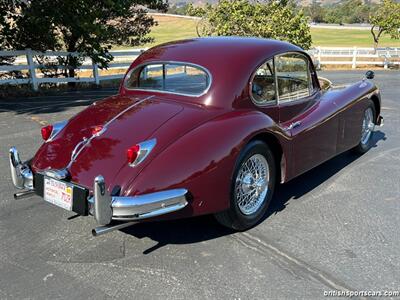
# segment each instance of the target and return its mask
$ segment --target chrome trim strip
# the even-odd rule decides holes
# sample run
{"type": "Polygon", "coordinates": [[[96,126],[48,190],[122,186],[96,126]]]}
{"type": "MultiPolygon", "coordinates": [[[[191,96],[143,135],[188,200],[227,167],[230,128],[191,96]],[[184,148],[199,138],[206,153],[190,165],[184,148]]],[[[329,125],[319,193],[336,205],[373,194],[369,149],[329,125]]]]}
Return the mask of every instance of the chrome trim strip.
{"type": "Polygon", "coordinates": [[[123,80],[123,86],[126,90],[131,91],[140,91],[170,94],[191,97],[199,97],[204,95],[208,93],[208,92],[211,87],[213,79],[211,73],[204,67],[200,65],[192,63],[179,61],[151,61],[149,62],[140,64],[132,69],[128,71],[128,72],[123,80]],[[175,92],[163,90],[144,89],[136,88],[129,88],[126,84],[132,73],[136,70],[142,67],[151,64],[172,64],[177,65],[190,66],[195,67],[200,69],[206,73],[208,77],[208,84],[202,93],[198,94],[191,94],[175,92]]]}
{"type": "Polygon", "coordinates": [[[152,96],[149,96],[136,102],[119,113],[115,116],[109,121],[105,124],[102,131],[100,132],[104,132],[109,125],[118,118],[134,107],[144,102],[145,101],[150,99],[154,97],[154,95],[150,95],[152,96]]]}
{"type": "Polygon", "coordinates": [[[81,152],[86,145],[88,142],[89,144],[89,139],[85,137],[84,137],[82,141],[81,141],[76,145],[71,153],[70,161],[67,167],[65,168],[69,168],[72,163],[73,162],[74,162],[77,157],[81,152]]]}
{"type": "Polygon", "coordinates": [[[67,179],[70,175],[67,169],[62,169],[58,170],[54,169],[49,169],[51,170],[46,170],[42,172],[43,174],[47,176],[55,179],[62,180],[67,179]]]}
{"type": "Polygon", "coordinates": [[[104,125],[101,131],[93,135],[89,138],[84,137],[82,141],[77,144],[71,154],[71,158],[69,164],[64,168],[68,169],[70,168],[72,164],[87,145],[95,138],[99,136],[105,132],[110,124],[125,113],[134,107],[154,97],[154,95],[151,95],[134,103],[119,113],[110,120],[105,124],[104,125]]]}
{"type": "Polygon", "coordinates": [[[274,57],[271,58],[266,60],[255,69],[250,78],[249,85],[249,90],[248,90],[250,98],[253,103],[254,104],[259,107],[264,108],[272,106],[276,106],[278,102],[278,94],[275,74],[276,70],[275,65],[275,61],[274,57]],[[270,60],[272,60],[274,73],[273,75],[274,79],[275,99],[273,100],[265,101],[265,103],[260,103],[254,99],[253,92],[252,87],[253,89],[253,85],[254,79],[258,70],[262,66],[270,60]]]}

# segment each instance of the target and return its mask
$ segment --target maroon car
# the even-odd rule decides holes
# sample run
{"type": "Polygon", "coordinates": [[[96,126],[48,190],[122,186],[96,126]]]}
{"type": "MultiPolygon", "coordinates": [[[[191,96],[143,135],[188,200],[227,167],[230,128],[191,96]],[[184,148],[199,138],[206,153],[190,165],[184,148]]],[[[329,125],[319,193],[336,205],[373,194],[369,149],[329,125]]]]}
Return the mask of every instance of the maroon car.
{"type": "Polygon", "coordinates": [[[309,55],[300,48],[285,42],[254,38],[219,37],[186,40],[164,44],[146,51],[133,62],[121,84],[118,95],[96,102],[71,119],[42,128],[43,144],[32,159],[22,163],[16,148],[10,149],[10,163],[13,182],[16,187],[25,191],[15,194],[18,199],[35,193],[51,203],[82,215],[93,215],[101,227],[94,229],[93,234],[99,234],[126,226],[141,220],[189,217],[212,213],[221,224],[237,230],[246,230],[261,220],[272,198],[275,185],[286,182],[350,148],[362,154],[370,148],[375,125],[382,125],[380,92],[371,80],[374,72],[367,72],[366,78],[351,85],[334,87],[326,80],[319,80],[309,55]]]}

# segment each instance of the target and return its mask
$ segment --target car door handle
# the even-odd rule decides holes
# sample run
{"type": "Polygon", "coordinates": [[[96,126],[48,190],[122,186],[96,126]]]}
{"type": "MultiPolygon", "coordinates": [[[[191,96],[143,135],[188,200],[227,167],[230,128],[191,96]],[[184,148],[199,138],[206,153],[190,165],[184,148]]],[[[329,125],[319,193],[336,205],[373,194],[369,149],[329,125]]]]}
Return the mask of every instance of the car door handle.
{"type": "Polygon", "coordinates": [[[301,124],[301,122],[300,121],[296,121],[296,122],[290,124],[286,129],[287,130],[291,130],[295,128],[300,126],[301,124]]]}

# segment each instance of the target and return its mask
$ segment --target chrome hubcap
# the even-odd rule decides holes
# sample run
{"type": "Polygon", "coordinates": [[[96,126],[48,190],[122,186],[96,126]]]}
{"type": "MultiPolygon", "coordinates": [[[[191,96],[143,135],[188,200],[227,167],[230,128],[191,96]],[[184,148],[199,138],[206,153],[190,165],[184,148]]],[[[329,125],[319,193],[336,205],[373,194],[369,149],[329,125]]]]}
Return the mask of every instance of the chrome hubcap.
{"type": "Polygon", "coordinates": [[[235,185],[235,194],[239,209],[243,214],[248,215],[252,214],[259,209],[265,200],[268,191],[269,173],[268,163],[264,156],[259,154],[255,154],[242,164],[238,173],[235,185]]]}
{"type": "Polygon", "coordinates": [[[361,138],[361,142],[363,145],[367,145],[368,143],[375,126],[373,119],[373,112],[371,108],[370,107],[365,111],[363,120],[361,138]]]}

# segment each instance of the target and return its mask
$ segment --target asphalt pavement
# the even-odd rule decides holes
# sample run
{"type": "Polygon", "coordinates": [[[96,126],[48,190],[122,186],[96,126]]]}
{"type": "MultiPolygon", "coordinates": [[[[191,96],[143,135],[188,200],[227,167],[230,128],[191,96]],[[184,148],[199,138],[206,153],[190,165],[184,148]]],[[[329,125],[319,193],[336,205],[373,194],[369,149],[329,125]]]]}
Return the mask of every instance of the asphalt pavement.
{"type": "MultiPolygon", "coordinates": [[[[375,82],[380,86],[383,100],[382,114],[385,119],[385,127],[377,129],[374,138],[375,146],[361,158],[346,152],[294,180],[279,187],[266,219],[256,227],[246,232],[235,233],[221,227],[209,216],[166,222],[139,224],[98,237],[91,236],[91,230],[96,224],[91,217],[73,218],[74,214],[53,206],[36,197],[15,201],[12,196],[15,191],[11,182],[7,157],[10,146],[16,145],[25,160],[31,157],[41,143],[40,130],[42,125],[71,117],[94,101],[115,93],[114,89],[59,93],[52,95],[0,101],[0,298],[17,299],[25,298],[44,299],[66,298],[71,299],[102,299],[109,298],[154,299],[164,298],[191,299],[317,299],[324,298],[324,292],[332,290],[367,291],[400,291],[400,266],[400,71],[377,71],[375,82]]],[[[364,71],[329,71],[320,74],[336,83],[348,83],[361,79],[364,71]]]]}

